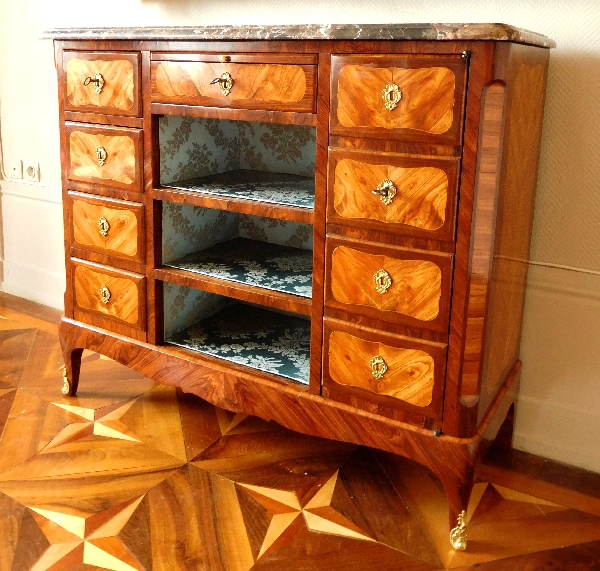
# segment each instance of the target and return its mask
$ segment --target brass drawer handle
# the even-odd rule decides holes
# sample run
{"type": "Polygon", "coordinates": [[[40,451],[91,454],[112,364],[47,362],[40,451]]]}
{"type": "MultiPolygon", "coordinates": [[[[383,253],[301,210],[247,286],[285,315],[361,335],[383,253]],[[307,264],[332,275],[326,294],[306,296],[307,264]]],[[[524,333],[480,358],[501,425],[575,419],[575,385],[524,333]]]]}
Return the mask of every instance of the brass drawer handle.
{"type": "Polygon", "coordinates": [[[381,356],[374,356],[369,362],[371,369],[372,376],[377,380],[380,380],[384,375],[388,369],[388,367],[384,360],[381,356]]]}
{"type": "Polygon", "coordinates": [[[108,221],[105,217],[100,217],[97,222],[98,230],[101,236],[106,237],[110,228],[110,225],[108,221]]]}
{"type": "Polygon", "coordinates": [[[232,88],[234,82],[232,77],[228,72],[224,72],[219,78],[216,78],[209,83],[212,84],[218,83],[221,91],[224,96],[227,96],[230,92],[232,88]]]}
{"type": "Polygon", "coordinates": [[[382,203],[386,205],[386,206],[390,204],[397,193],[397,190],[393,182],[389,179],[384,179],[378,186],[376,190],[372,190],[372,194],[379,195],[382,203]]]}
{"type": "Polygon", "coordinates": [[[94,90],[96,93],[100,94],[102,90],[105,83],[103,76],[99,72],[93,77],[95,78],[90,77],[86,77],[83,83],[84,87],[92,83],[95,85],[94,90]]]}
{"type": "Polygon", "coordinates": [[[109,289],[108,289],[106,285],[104,285],[100,288],[99,292],[101,301],[105,304],[105,305],[109,303],[111,297],[111,293],[109,289]]]}
{"type": "Polygon", "coordinates": [[[385,294],[392,285],[392,280],[388,272],[383,269],[379,269],[373,276],[373,279],[375,283],[375,287],[377,292],[381,294],[385,294]]]}
{"type": "Polygon", "coordinates": [[[107,157],[107,153],[103,146],[98,146],[95,151],[96,160],[101,167],[105,164],[107,157]]]}
{"type": "Polygon", "coordinates": [[[395,109],[402,97],[402,93],[397,84],[392,83],[387,85],[382,91],[382,97],[386,108],[391,111],[395,109]]]}

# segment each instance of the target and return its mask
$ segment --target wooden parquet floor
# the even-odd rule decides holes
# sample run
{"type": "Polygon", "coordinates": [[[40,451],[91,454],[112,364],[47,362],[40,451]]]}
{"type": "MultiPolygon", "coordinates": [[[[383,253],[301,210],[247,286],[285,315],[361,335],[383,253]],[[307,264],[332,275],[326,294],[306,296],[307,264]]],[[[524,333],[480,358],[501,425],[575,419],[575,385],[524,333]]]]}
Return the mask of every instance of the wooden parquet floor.
{"type": "Polygon", "coordinates": [[[437,481],[418,465],[367,449],[291,433],[278,425],[240,414],[232,414],[168,387],[159,386],[114,362],[88,352],[84,353],[80,391],[76,399],[61,396],[61,357],[56,331],[58,313],[2,295],[0,304],[0,571],[82,571],[86,570],[143,571],[300,571],[434,571],[445,569],[492,571],[600,571],[600,502],[595,498],[569,506],[569,494],[558,493],[554,502],[552,485],[543,487],[541,498],[524,491],[493,481],[480,481],[476,486],[468,513],[469,551],[459,554],[449,550],[445,498],[437,481]]]}

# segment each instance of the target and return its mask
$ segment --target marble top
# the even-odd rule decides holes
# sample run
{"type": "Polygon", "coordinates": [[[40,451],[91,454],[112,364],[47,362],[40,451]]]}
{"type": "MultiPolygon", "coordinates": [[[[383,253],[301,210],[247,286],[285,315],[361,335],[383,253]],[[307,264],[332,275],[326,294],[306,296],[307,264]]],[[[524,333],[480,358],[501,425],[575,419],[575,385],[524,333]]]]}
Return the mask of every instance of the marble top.
{"type": "Polygon", "coordinates": [[[453,40],[482,40],[505,41],[551,48],[556,46],[554,41],[541,34],[503,24],[375,24],[359,25],[355,24],[343,25],[277,25],[154,27],[86,28],[58,28],[45,31],[41,38],[68,40],[260,40],[453,40]]]}

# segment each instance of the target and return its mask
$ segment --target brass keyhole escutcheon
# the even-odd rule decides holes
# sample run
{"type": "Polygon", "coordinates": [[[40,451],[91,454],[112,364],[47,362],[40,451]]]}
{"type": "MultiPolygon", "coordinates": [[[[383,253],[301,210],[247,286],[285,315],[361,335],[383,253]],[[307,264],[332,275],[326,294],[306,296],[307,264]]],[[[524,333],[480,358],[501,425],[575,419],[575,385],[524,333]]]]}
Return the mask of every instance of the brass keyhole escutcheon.
{"type": "Polygon", "coordinates": [[[95,151],[96,160],[101,167],[105,164],[107,157],[107,153],[103,146],[98,146],[95,151]]]}
{"type": "Polygon", "coordinates": [[[110,225],[108,221],[105,217],[100,217],[97,223],[99,232],[101,236],[106,237],[110,228],[110,225]]]}
{"type": "Polygon", "coordinates": [[[377,380],[380,380],[384,375],[388,369],[388,367],[384,360],[381,356],[374,356],[369,362],[371,369],[372,376],[377,380]]]}
{"type": "Polygon", "coordinates": [[[232,76],[228,72],[224,72],[219,78],[216,78],[209,83],[212,84],[218,83],[221,91],[224,96],[228,96],[232,88],[234,82],[232,76]]]}
{"type": "Polygon", "coordinates": [[[111,293],[109,289],[108,289],[106,285],[103,285],[99,290],[101,302],[105,304],[105,305],[109,303],[111,297],[111,293]]]}
{"type": "Polygon", "coordinates": [[[382,91],[382,97],[386,108],[391,111],[395,109],[402,97],[402,93],[398,85],[392,83],[387,85],[382,91]]]}
{"type": "Polygon", "coordinates": [[[83,85],[86,86],[92,83],[94,84],[94,91],[98,94],[100,94],[102,90],[105,83],[103,76],[99,72],[93,77],[86,77],[84,80],[83,85]]]}
{"type": "Polygon", "coordinates": [[[373,278],[375,285],[376,291],[381,294],[385,294],[392,285],[392,281],[391,277],[388,272],[383,269],[379,269],[373,276],[373,278]]]}
{"type": "Polygon", "coordinates": [[[377,189],[372,191],[372,194],[379,195],[382,203],[386,206],[390,204],[397,193],[397,190],[393,182],[389,179],[384,179],[377,187],[377,189]]]}

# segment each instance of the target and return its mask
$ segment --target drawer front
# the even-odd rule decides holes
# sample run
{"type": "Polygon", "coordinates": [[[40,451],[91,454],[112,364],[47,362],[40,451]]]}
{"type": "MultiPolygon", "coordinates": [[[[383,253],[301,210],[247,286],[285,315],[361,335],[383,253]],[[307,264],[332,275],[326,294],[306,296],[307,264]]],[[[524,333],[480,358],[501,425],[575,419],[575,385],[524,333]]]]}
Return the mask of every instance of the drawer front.
{"type": "Polygon", "coordinates": [[[386,416],[398,418],[394,411],[399,408],[435,418],[441,416],[447,345],[389,334],[381,331],[359,327],[335,320],[325,319],[324,365],[323,382],[325,396],[386,416]]]}
{"type": "Polygon", "coordinates": [[[367,136],[455,144],[461,144],[466,72],[466,60],[460,56],[427,56],[399,55],[395,56],[333,56],[332,61],[332,91],[331,134],[336,135],[367,136]]]}
{"type": "Polygon", "coordinates": [[[69,160],[67,177],[71,180],[110,186],[138,192],[142,191],[142,139],[140,130],[111,127],[93,126],[75,123],[65,123],[69,160]]]}
{"type": "Polygon", "coordinates": [[[137,329],[145,329],[145,277],[138,274],[118,270],[105,266],[78,261],[74,261],[73,276],[73,283],[75,307],[79,309],[109,318],[117,323],[124,324],[137,329]]]}
{"type": "Polygon", "coordinates": [[[376,318],[439,331],[447,331],[449,315],[452,256],[448,254],[436,253],[400,248],[385,247],[365,242],[358,243],[328,238],[326,268],[327,274],[326,305],[376,318]]]}
{"type": "Polygon", "coordinates": [[[162,61],[152,63],[152,100],[156,102],[193,105],[302,112],[315,112],[316,65],[280,64],[162,61]]]}
{"type": "Polygon", "coordinates": [[[144,241],[143,208],[141,204],[108,199],[98,199],[84,194],[69,192],[69,204],[72,215],[72,240],[73,246],[82,248],[111,256],[144,262],[144,241]]]}
{"type": "Polygon", "coordinates": [[[328,222],[337,223],[432,239],[453,241],[454,237],[457,184],[460,160],[456,158],[432,159],[385,153],[372,153],[331,149],[329,155],[329,187],[328,222]]]}
{"type": "Polygon", "coordinates": [[[112,115],[141,116],[140,95],[140,55],[136,53],[94,52],[76,52],[64,51],[63,58],[64,90],[66,90],[65,105],[65,110],[98,113],[112,115]]]}

